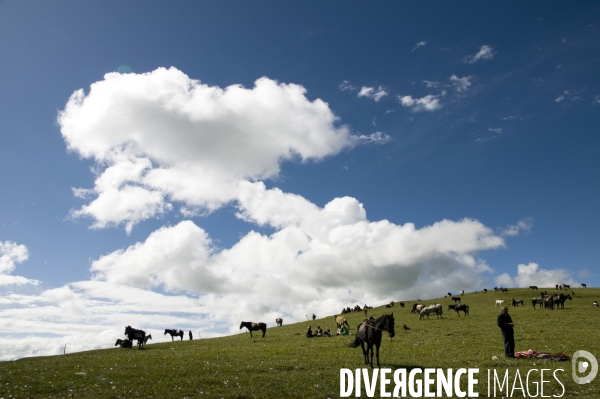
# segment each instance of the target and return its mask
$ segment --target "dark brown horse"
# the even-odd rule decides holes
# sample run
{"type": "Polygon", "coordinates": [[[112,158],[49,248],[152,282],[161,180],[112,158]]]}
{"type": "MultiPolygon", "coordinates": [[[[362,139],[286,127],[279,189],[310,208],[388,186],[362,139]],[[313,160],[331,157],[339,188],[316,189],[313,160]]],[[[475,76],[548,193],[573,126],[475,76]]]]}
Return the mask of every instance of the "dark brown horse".
{"type": "Polygon", "coordinates": [[[138,348],[142,349],[145,342],[145,337],[146,335],[144,331],[133,328],[130,326],[126,326],[125,331],[125,335],[127,335],[129,340],[129,341],[133,342],[134,338],[135,339],[137,340],[138,348]]]}
{"type": "Polygon", "coordinates": [[[240,325],[240,330],[244,327],[246,327],[250,333],[250,337],[252,338],[252,331],[256,331],[261,330],[263,333],[262,337],[264,337],[266,333],[267,324],[266,326],[266,324],[262,322],[256,323],[250,322],[246,322],[242,321],[240,325]]]}
{"type": "Polygon", "coordinates": [[[132,342],[128,339],[124,340],[120,339],[117,339],[115,345],[115,346],[119,346],[122,348],[127,348],[131,349],[133,345],[132,346],[132,342]]]}
{"type": "Polygon", "coordinates": [[[355,340],[351,344],[347,344],[349,347],[354,348],[361,346],[364,356],[365,364],[370,364],[371,368],[373,368],[373,358],[374,354],[373,345],[376,349],[375,352],[378,367],[380,367],[379,354],[379,350],[381,343],[383,331],[387,331],[390,337],[394,337],[395,333],[394,328],[394,319],[393,313],[389,315],[385,314],[379,318],[366,320],[357,327],[357,332],[355,340]],[[365,350],[365,343],[367,347],[365,350]],[[369,352],[370,354],[370,361],[369,358],[369,352]]]}

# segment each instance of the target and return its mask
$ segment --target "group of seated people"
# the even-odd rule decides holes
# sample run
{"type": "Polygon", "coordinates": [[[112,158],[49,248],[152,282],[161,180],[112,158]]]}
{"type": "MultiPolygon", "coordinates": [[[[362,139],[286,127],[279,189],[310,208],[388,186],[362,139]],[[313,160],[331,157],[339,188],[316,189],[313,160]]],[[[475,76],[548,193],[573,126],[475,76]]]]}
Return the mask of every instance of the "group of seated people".
{"type": "MultiPolygon", "coordinates": [[[[331,337],[335,336],[330,332],[330,329],[323,331],[320,326],[318,326],[314,334],[312,330],[312,327],[309,325],[306,332],[306,336],[307,338],[318,337],[331,337]]],[[[336,335],[349,335],[349,331],[347,327],[345,326],[341,326],[343,327],[338,328],[336,335]]]]}

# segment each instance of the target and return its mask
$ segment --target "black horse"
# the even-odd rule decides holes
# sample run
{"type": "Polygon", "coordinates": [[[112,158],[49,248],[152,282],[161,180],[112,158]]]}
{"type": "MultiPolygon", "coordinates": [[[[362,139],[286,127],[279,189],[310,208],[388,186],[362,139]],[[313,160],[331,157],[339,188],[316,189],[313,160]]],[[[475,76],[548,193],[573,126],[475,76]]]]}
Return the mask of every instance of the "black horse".
{"type": "Polygon", "coordinates": [[[133,345],[132,346],[132,342],[128,339],[124,340],[120,339],[117,339],[115,345],[115,346],[119,346],[122,348],[127,348],[131,349],[133,345]]]}
{"type": "Polygon", "coordinates": [[[133,328],[130,326],[126,326],[124,334],[128,336],[129,341],[133,342],[134,338],[135,339],[137,340],[138,348],[142,349],[145,342],[145,337],[146,335],[144,331],[133,328]]]}
{"type": "Polygon", "coordinates": [[[168,333],[170,334],[172,338],[172,343],[174,340],[174,336],[179,336],[181,341],[182,340],[183,340],[184,333],[182,330],[178,329],[165,329],[165,331],[163,335],[165,335],[168,333]]]}
{"type": "Polygon", "coordinates": [[[355,340],[350,344],[346,344],[351,348],[355,348],[360,345],[363,351],[365,364],[370,364],[371,368],[373,368],[373,357],[374,355],[373,346],[376,347],[375,353],[378,367],[380,367],[379,354],[379,350],[381,343],[383,331],[387,331],[390,337],[394,337],[395,333],[394,328],[394,319],[393,313],[389,315],[385,314],[379,318],[366,320],[357,327],[357,332],[355,340]],[[367,348],[365,351],[365,344],[367,344],[367,348]],[[370,354],[370,362],[369,359],[369,352],[370,354]]]}
{"type": "Polygon", "coordinates": [[[263,333],[262,337],[264,337],[266,333],[266,328],[267,328],[266,324],[262,322],[256,323],[250,322],[246,322],[242,321],[240,325],[241,330],[244,326],[248,329],[250,333],[250,337],[252,338],[252,331],[256,331],[261,330],[263,333]]]}
{"type": "Polygon", "coordinates": [[[456,302],[460,303],[461,302],[461,298],[459,297],[453,297],[451,298],[456,304],[456,302]]]}

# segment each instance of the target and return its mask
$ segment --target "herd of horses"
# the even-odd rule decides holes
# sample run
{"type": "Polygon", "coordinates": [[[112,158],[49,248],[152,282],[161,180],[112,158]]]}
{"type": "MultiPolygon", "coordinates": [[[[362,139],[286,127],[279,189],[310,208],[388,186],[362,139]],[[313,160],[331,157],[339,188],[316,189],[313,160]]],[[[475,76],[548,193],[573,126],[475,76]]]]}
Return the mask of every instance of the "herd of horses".
{"type": "MultiPolygon", "coordinates": [[[[373,358],[377,359],[377,367],[380,367],[379,351],[384,330],[392,339],[395,334],[395,322],[393,313],[382,315],[376,319],[371,316],[369,319],[364,319],[362,323],[358,325],[354,341],[346,346],[353,348],[361,346],[365,364],[374,367],[373,358]]],[[[532,299],[532,304],[535,310],[537,305],[552,309],[556,308],[564,308],[565,300],[572,300],[571,295],[562,293],[551,295],[542,293],[541,297],[532,299]]],[[[153,336],[146,335],[144,331],[127,326],[125,330],[126,340],[118,339],[114,345],[132,349],[134,339],[137,340],[138,347],[142,349],[144,344],[153,336]]],[[[411,313],[419,314],[419,321],[426,315],[429,320],[429,315],[435,313],[437,318],[443,316],[442,304],[434,304],[427,306],[423,304],[415,303],[412,308],[411,313]]],[[[461,297],[455,297],[448,293],[454,304],[449,304],[447,310],[454,310],[460,318],[460,311],[467,317],[469,313],[469,306],[461,302],[461,297]]],[[[246,327],[252,339],[252,331],[262,331],[262,337],[266,335],[267,324],[262,322],[257,323],[242,321],[239,328],[246,327]]],[[[347,320],[342,315],[335,315],[335,320],[339,329],[345,325],[349,328],[347,320]]],[[[179,336],[183,340],[183,331],[166,329],[164,334],[170,334],[173,341],[175,336],[179,336]]],[[[365,311],[370,308],[366,304],[363,309],[357,304],[354,309],[344,308],[341,313],[343,314],[353,311],[365,311]]],[[[524,305],[524,301],[512,298],[512,306],[524,305]]],[[[276,318],[276,326],[282,326],[283,322],[282,318],[276,318]]],[[[496,300],[496,306],[504,306],[504,300],[496,300]]],[[[395,302],[390,302],[386,307],[393,307],[395,302]]],[[[507,291],[507,289],[499,290],[496,286],[493,291],[507,291]]],[[[537,289],[536,285],[528,288],[537,289]]],[[[460,295],[465,295],[463,290],[460,295]]],[[[405,307],[403,302],[400,307],[405,307]]],[[[409,329],[404,325],[405,330],[409,329]]],[[[561,288],[567,285],[563,284],[561,288]]]]}

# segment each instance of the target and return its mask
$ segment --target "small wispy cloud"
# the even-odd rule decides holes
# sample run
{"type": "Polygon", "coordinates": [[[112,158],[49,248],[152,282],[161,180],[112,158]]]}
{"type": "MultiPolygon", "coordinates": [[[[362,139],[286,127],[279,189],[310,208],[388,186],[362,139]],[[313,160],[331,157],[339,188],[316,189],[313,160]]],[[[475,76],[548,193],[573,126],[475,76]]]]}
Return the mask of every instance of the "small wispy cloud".
{"type": "Polygon", "coordinates": [[[424,46],[427,45],[428,42],[426,41],[422,41],[418,43],[417,43],[414,48],[413,48],[411,52],[413,52],[419,48],[424,46]]]}
{"type": "Polygon", "coordinates": [[[402,106],[410,108],[413,112],[428,111],[434,111],[440,109],[442,106],[440,100],[440,98],[446,94],[444,90],[440,95],[428,95],[421,98],[414,98],[410,95],[404,96],[397,96],[397,100],[399,101],[402,106]]]}
{"type": "Polygon", "coordinates": [[[361,135],[357,138],[359,142],[366,144],[374,144],[381,145],[386,143],[393,139],[388,135],[379,131],[368,135],[361,135]]]}
{"type": "Polygon", "coordinates": [[[566,90],[560,95],[553,100],[558,103],[565,101],[568,102],[573,102],[577,101],[581,99],[581,96],[578,95],[584,91],[585,90],[575,91],[570,90],[566,90]]]}
{"type": "Polygon", "coordinates": [[[440,82],[428,81],[429,80],[424,80],[422,81],[426,84],[427,88],[437,88],[440,84],[440,82]]]}
{"type": "Polygon", "coordinates": [[[349,82],[348,80],[344,80],[338,86],[341,91],[351,91],[356,90],[356,87],[349,82]]]}
{"type": "Polygon", "coordinates": [[[467,76],[460,78],[456,76],[458,75],[452,75],[450,78],[451,83],[454,88],[455,88],[457,92],[461,93],[461,92],[465,93],[471,84],[471,81],[473,77],[474,76],[467,76]]]}
{"type": "Polygon", "coordinates": [[[373,99],[375,102],[379,102],[381,98],[385,97],[385,96],[389,95],[389,93],[385,87],[381,86],[380,86],[376,89],[372,87],[363,86],[357,95],[357,97],[365,97],[373,99]]]}
{"type": "Polygon", "coordinates": [[[499,127],[495,128],[490,128],[492,127],[488,128],[488,131],[498,134],[501,134],[502,132],[502,128],[499,127]]]}
{"type": "Polygon", "coordinates": [[[513,116],[514,115],[509,115],[505,117],[501,117],[502,120],[509,120],[518,118],[519,117],[515,115],[513,116]]]}
{"type": "Polygon", "coordinates": [[[470,64],[472,64],[480,60],[488,60],[492,59],[495,55],[493,51],[493,47],[488,45],[482,45],[478,53],[474,55],[468,56],[463,59],[465,63],[470,64]]]}
{"type": "Polygon", "coordinates": [[[600,95],[596,95],[594,101],[593,100],[593,105],[600,105],[600,95]]]}
{"type": "Polygon", "coordinates": [[[526,218],[521,220],[514,225],[509,226],[502,231],[500,235],[503,236],[516,236],[522,233],[529,233],[533,226],[533,218],[526,218]]]}

